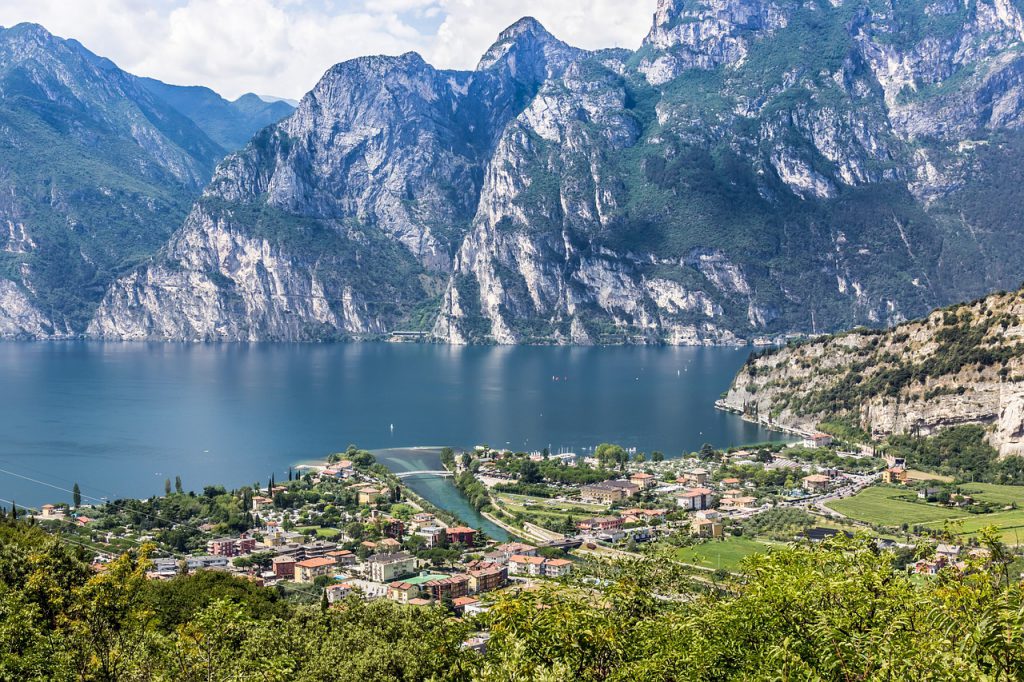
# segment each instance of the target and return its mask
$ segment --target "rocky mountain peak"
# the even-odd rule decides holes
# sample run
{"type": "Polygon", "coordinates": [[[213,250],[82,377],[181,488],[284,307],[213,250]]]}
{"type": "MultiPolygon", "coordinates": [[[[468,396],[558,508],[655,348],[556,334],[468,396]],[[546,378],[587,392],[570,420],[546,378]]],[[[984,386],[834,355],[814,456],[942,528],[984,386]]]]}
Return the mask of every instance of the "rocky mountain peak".
{"type": "Polygon", "coordinates": [[[524,17],[501,32],[497,40],[485,53],[477,65],[477,72],[499,68],[508,68],[514,76],[520,77],[528,74],[538,80],[549,78],[562,72],[570,62],[586,52],[573,47],[555,37],[545,29],[541,23],[532,17],[524,17]]]}

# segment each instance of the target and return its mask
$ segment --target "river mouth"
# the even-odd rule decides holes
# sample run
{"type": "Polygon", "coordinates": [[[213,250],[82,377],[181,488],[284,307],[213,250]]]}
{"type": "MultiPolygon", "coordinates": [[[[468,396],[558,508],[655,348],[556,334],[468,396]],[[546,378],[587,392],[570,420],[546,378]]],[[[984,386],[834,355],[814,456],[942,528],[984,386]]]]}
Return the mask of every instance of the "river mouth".
{"type": "MultiPolygon", "coordinates": [[[[481,530],[493,539],[504,541],[509,539],[508,533],[482,516],[469,503],[455,485],[451,477],[444,477],[432,474],[421,474],[402,479],[402,483],[414,492],[436,506],[456,515],[459,519],[471,527],[481,530]]],[[[413,471],[438,471],[444,469],[440,455],[443,447],[408,447],[379,449],[371,451],[379,462],[396,474],[413,471]]]]}

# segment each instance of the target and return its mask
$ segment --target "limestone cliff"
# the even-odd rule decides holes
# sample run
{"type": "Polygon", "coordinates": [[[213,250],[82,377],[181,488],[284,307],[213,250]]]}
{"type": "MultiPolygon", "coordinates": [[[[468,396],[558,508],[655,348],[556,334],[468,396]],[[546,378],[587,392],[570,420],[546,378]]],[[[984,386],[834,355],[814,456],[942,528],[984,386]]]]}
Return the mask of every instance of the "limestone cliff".
{"type": "Polygon", "coordinates": [[[990,442],[1003,454],[1024,454],[1024,290],[1011,293],[999,293],[970,303],[935,311],[924,318],[881,332],[861,330],[812,340],[753,357],[738,375],[720,405],[762,422],[809,431],[820,422],[838,417],[851,420],[877,437],[898,433],[930,434],[942,428],[962,424],[981,424],[987,426],[990,442]]]}

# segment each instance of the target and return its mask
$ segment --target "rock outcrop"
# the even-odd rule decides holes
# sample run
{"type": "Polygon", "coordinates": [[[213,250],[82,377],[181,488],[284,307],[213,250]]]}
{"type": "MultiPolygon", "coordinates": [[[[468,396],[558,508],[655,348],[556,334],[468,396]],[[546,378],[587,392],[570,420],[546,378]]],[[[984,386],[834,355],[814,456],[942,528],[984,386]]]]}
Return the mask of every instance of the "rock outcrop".
{"type": "Polygon", "coordinates": [[[995,294],[977,301],[934,312],[920,320],[903,324],[884,332],[856,331],[802,343],[752,358],[736,378],[720,405],[767,424],[802,430],[813,430],[819,422],[839,418],[848,420],[877,437],[905,433],[928,435],[947,427],[964,424],[986,425],[990,441],[1003,455],[1024,454],[1024,290],[1015,292],[995,294]]]}

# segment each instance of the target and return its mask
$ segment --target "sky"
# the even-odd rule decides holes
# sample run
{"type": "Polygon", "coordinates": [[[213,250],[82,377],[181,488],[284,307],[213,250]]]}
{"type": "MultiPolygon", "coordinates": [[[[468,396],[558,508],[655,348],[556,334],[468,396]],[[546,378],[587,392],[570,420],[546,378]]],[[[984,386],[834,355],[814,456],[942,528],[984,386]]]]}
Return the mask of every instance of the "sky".
{"type": "Polygon", "coordinates": [[[77,39],[93,52],[110,59],[129,72],[175,84],[208,86],[231,100],[247,92],[298,99],[335,63],[366,54],[399,54],[410,50],[419,52],[430,63],[440,68],[471,69],[500,31],[524,15],[535,16],[554,36],[582,48],[638,47],[650,26],[656,0],[0,0],[0,25],[9,27],[22,22],[37,22],[58,36],[77,39]]]}

